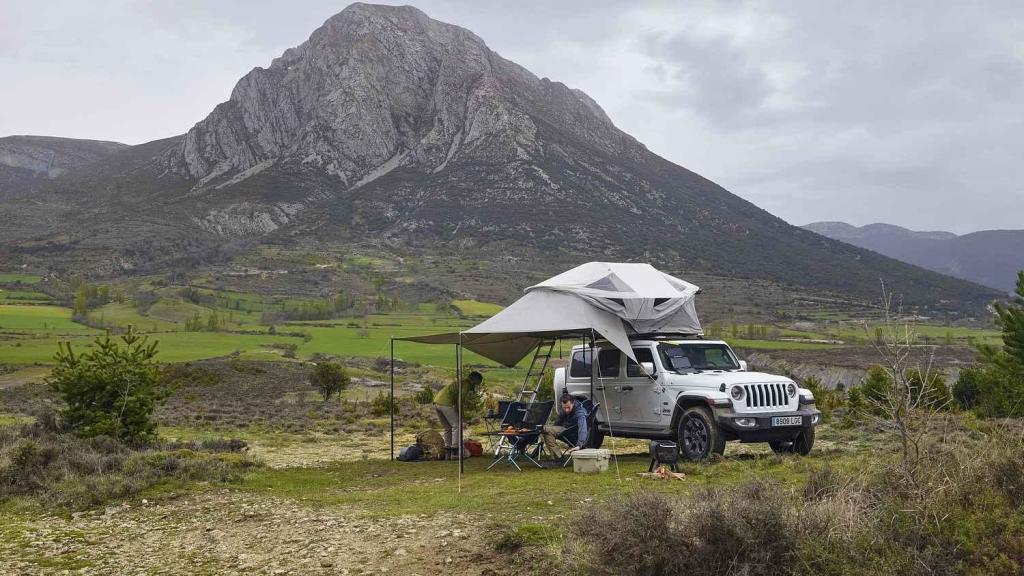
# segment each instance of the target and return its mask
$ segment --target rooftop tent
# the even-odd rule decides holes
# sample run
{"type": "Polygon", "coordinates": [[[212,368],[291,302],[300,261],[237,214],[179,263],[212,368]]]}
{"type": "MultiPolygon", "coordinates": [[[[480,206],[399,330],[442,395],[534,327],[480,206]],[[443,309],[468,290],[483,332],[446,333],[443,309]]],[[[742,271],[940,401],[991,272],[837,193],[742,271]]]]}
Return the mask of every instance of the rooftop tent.
{"type": "Polygon", "coordinates": [[[701,334],[702,330],[695,311],[695,297],[700,291],[699,287],[659,271],[650,264],[590,262],[574,268],[527,289],[527,293],[546,291],[571,294],[584,300],[598,308],[612,313],[623,321],[636,333],[649,333],[662,332],[692,334],[701,334]]]}

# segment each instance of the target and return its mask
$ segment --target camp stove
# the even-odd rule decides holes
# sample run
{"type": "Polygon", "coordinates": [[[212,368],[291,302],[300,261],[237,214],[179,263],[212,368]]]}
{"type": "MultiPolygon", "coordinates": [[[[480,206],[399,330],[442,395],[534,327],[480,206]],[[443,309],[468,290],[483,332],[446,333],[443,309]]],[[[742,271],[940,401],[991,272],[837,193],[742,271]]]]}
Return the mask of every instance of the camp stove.
{"type": "Polygon", "coordinates": [[[657,466],[664,465],[670,467],[672,471],[677,471],[677,463],[679,454],[678,450],[678,446],[675,442],[654,440],[650,442],[649,449],[651,457],[651,461],[648,472],[653,471],[657,466]]]}

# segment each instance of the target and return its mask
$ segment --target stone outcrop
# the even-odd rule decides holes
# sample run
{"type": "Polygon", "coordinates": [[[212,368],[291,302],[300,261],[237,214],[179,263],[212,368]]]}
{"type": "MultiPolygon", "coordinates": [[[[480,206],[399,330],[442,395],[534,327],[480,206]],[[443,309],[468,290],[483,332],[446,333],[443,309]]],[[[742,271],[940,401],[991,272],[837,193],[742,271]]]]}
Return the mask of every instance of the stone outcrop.
{"type": "Polygon", "coordinates": [[[281,163],[297,163],[336,177],[345,188],[361,186],[403,165],[429,173],[443,171],[450,163],[472,157],[495,161],[513,161],[544,153],[536,137],[538,122],[545,122],[604,148],[610,154],[636,156],[644,150],[635,140],[616,129],[600,107],[582,92],[536,76],[491,51],[479,37],[459,27],[433,20],[415,8],[353,4],[327,21],[302,45],[288,50],[267,68],[255,68],[237,83],[230,98],[189,131],[178,148],[167,155],[169,169],[195,180],[198,188],[232,185],[281,163]]]}

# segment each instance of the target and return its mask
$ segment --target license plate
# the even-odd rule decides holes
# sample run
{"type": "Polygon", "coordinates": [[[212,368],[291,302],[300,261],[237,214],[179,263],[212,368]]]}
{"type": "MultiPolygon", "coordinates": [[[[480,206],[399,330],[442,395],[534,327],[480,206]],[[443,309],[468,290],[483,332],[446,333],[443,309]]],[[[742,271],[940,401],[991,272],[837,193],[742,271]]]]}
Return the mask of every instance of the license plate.
{"type": "Polygon", "coordinates": [[[802,416],[789,416],[787,417],[773,417],[771,420],[771,424],[773,427],[784,426],[797,426],[802,425],[802,416]]]}

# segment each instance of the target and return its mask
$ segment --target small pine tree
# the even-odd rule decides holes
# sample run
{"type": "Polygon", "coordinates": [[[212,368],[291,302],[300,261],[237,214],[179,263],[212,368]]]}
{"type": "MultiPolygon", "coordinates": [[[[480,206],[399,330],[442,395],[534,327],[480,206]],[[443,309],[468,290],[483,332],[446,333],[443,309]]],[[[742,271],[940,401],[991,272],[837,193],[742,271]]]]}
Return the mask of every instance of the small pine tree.
{"type": "Polygon", "coordinates": [[[339,364],[330,362],[325,362],[316,365],[309,378],[310,383],[321,393],[325,402],[330,400],[332,395],[339,393],[350,385],[350,379],[344,367],[339,364]]]}
{"type": "Polygon", "coordinates": [[[861,417],[868,412],[868,406],[863,394],[860,386],[852,386],[848,392],[847,397],[847,417],[851,419],[856,419],[861,417]]]}
{"type": "Polygon", "coordinates": [[[96,339],[94,351],[76,355],[70,343],[62,342],[56,355],[56,364],[46,383],[59,395],[66,405],[60,414],[63,422],[68,429],[83,437],[106,435],[129,441],[146,441],[156,435],[156,425],[150,418],[156,406],[164,401],[169,393],[156,360],[157,342],[147,343],[148,336],[137,335],[130,326],[128,332],[116,339],[105,336],[96,339]]]}
{"type": "Polygon", "coordinates": [[[952,396],[943,376],[938,373],[927,373],[915,367],[906,371],[905,380],[913,396],[922,398],[921,406],[937,410],[948,410],[952,404],[952,396]]]}
{"type": "Polygon", "coordinates": [[[889,373],[881,366],[876,365],[869,368],[865,379],[860,388],[866,402],[880,402],[893,387],[893,380],[889,373]]]}

